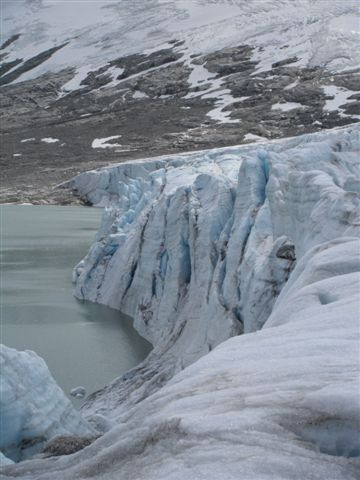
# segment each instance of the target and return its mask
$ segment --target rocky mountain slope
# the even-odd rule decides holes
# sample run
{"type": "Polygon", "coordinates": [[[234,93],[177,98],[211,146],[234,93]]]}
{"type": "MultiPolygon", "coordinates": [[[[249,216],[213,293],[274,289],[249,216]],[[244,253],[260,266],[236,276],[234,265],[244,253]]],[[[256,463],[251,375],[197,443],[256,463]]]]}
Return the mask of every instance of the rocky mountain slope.
{"type": "Polygon", "coordinates": [[[1,201],[5,202],[64,203],[74,200],[55,186],[79,172],[115,162],[155,155],[217,147],[312,132],[358,121],[360,117],[359,102],[358,8],[356,2],[333,0],[324,10],[322,1],[304,0],[299,5],[289,0],[246,2],[241,0],[147,1],[87,2],[83,9],[78,2],[68,2],[65,8],[58,2],[23,0],[19,2],[4,2],[0,73],[1,127],[1,201]]]}

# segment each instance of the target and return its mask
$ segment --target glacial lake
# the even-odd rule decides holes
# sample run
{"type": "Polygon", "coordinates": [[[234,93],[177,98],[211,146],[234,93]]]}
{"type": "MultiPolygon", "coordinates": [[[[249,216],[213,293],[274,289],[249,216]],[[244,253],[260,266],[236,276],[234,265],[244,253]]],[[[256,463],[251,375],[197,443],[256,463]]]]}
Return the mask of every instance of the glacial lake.
{"type": "Polygon", "coordinates": [[[151,345],[136,332],[132,325],[132,319],[115,310],[89,302],[77,300],[73,295],[72,269],[86,254],[100,224],[101,210],[95,208],[63,206],[0,205],[0,229],[1,292],[0,303],[1,343],[19,350],[33,350],[45,360],[54,378],[76,406],[80,405],[84,399],[77,399],[68,395],[71,389],[78,386],[86,387],[87,395],[102,387],[142,361],[150,351],[151,345]]]}

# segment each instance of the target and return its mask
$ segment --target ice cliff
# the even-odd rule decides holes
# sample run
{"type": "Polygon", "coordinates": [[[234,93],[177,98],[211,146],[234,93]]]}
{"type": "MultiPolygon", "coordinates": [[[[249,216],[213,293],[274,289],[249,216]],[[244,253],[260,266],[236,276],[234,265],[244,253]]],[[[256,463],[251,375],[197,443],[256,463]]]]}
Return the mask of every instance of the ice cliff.
{"type": "Polygon", "coordinates": [[[360,271],[359,214],[359,127],[350,127],[278,141],[126,163],[80,175],[71,182],[71,187],[93,204],[106,206],[101,228],[88,255],[74,270],[77,296],[110,305],[134,316],[136,327],[155,347],[145,362],[87,399],[82,412],[106,415],[116,426],[82,452],[57,460],[36,460],[4,469],[13,476],[42,479],[100,478],[104,480],[124,478],[182,480],[186,478],[280,480],[312,478],[333,480],[356,479],[359,473],[359,301],[360,271]]]}
{"type": "MultiPolygon", "coordinates": [[[[86,258],[75,269],[76,292],[79,297],[106,304],[123,311],[134,317],[136,329],[156,347],[149,364],[161,357],[170,375],[191,363],[229,337],[243,332],[248,333],[261,329],[271,312],[277,297],[295,265],[312,248],[343,236],[355,236],[359,233],[356,221],[358,202],[358,128],[354,127],[255,145],[228,148],[122,164],[80,175],[73,180],[71,187],[93,204],[107,206],[97,239],[86,258]]],[[[168,378],[162,365],[160,372],[156,366],[157,386],[168,378]]]]}
{"type": "Polygon", "coordinates": [[[0,467],[12,461],[18,461],[28,458],[41,451],[46,441],[57,435],[71,434],[84,435],[94,434],[94,430],[90,426],[73,407],[60,388],[55,383],[44,361],[32,351],[19,352],[14,349],[1,345],[0,354],[0,368],[1,372],[0,389],[1,430],[0,449],[0,467]]]}

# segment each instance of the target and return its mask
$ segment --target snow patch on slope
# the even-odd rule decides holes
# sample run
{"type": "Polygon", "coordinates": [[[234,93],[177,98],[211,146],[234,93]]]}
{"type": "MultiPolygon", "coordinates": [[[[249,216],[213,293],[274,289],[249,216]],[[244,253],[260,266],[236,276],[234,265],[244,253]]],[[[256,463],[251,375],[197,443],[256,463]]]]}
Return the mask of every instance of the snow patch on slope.
{"type": "Polygon", "coordinates": [[[92,148],[111,148],[120,147],[123,145],[116,143],[109,143],[110,140],[114,140],[119,138],[122,136],[120,135],[116,135],[112,136],[103,138],[95,138],[92,143],[92,148]]]}
{"type": "Polygon", "coordinates": [[[67,82],[62,86],[62,90],[59,96],[60,98],[71,92],[81,88],[81,83],[87,76],[89,72],[90,70],[91,72],[91,67],[87,65],[77,68],[76,70],[73,77],[67,82]]]}
{"type": "Polygon", "coordinates": [[[188,93],[184,98],[193,98],[200,97],[204,99],[211,98],[216,99],[215,108],[214,108],[206,114],[214,120],[221,123],[239,123],[238,119],[231,120],[230,116],[231,112],[224,111],[227,106],[239,100],[234,98],[231,94],[231,89],[223,88],[224,78],[216,78],[218,74],[209,71],[202,65],[193,62],[190,54],[185,52],[181,60],[190,70],[190,74],[188,80],[190,87],[193,91],[188,93]],[[198,91],[203,86],[207,87],[198,91]]]}
{"type": "Polygon", "coordinates": [[[59,139],[50,137],[46,137],[41,139],[41,141],[44,143],[50,144],[59,142],[59,139]]]}
{"type": "Polygon", "coordinates": [[[283,103],[277,103],[272,105],[272,110],[280,110],[284,112],[286,112],[295,109],[302,108],[306,108],[305,106],[300,103],[296,102],[285,102],[283,103]]]}
{"type": "MultiPolygon", "coordinates": [[[[324,110],[330,111],[339,111],[339,115],[343,117],[347,117],[347,114],[345,114],[342,107],[349,101],[349,97],[360,92],[356,92],[347,89],[343,87],[339,87],[334,85],[326,85],[322,87],[324,92],[327,96],[332,98],[327,99],[325,105],[324,110]]],[[[359,118],[360,120],[360,115],[352,114],[350,116],[353,118],[359,118]]]]}

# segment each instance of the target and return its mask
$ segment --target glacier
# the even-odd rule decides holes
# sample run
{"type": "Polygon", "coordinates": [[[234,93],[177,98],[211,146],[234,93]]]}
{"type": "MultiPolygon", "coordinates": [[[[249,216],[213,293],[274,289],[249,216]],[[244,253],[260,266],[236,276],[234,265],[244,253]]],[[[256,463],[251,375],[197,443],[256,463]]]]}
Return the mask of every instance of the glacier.
{"type": "Polygon", "coordinates": [[[134,317],[137,330],[156,347],[165,345],[166,355],[175,355],[178,368],[183,368],[232,335],[259,330],[268,318],[278,295],[298,260],[312,247],[342,236],[355,236],[359,233],[356,222],[358,203],[358,127],[348,128],[261,144],[228,148],[121,164],[79,175],[69,185],[91,204],[107,206],[97,239],[86,258],[75,268],[76,296],[117,308],[134,317]],[[163,339],[171,338],[171,345],[163,339]]]}
{"type": "Polygon", "coordinates": [[[105,207],[101,227],[88,254],[73,271],[76,296],[117,308],[133,317],[135,327],[155,347],[144,362],[103,389],[89,396],[82,408],[83,416],[105,418],[113,427],[83,451],[56,459],[35,459],[4,467],[5,477],[48,479],[99,478],[105,480],[124,478],[181,480],[185,478],[282,480],[303,478],[338,480],[358,478],[360,467],[359,349],[360,221],[359,125],[287,139],[124,163],[78,175],[67,185],[91,204],[105,207]]]}
{"type": "Polygon", "coordinates": [[[74,408],[61,389],[57,385],[51,375],[44,361],[32,351],[19,351],[1,344],[0,353],[1,376],[0,381],[0,407],[1,413],[0,466],[13,462],[26,459],[40,452],[47,441],[58,435],[67,435],[74,434],[82,436],[94,435],[95,431],[81,416],[74,408]]]}

